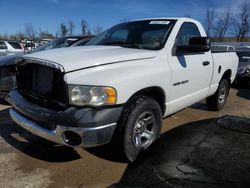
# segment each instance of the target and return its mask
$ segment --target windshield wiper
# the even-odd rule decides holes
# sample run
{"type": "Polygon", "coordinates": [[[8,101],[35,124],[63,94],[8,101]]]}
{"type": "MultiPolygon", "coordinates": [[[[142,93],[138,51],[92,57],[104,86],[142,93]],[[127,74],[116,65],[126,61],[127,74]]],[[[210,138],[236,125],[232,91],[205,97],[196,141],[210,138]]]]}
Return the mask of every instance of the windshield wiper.
{"type": "Polygon", "coordinates": [[[116,42],[110,42],[102,44],[103,45],[117,45],[123,47],[133,48],[142,49],[139,45],[128,42],[118,41],[114,41],[116,42]]]}

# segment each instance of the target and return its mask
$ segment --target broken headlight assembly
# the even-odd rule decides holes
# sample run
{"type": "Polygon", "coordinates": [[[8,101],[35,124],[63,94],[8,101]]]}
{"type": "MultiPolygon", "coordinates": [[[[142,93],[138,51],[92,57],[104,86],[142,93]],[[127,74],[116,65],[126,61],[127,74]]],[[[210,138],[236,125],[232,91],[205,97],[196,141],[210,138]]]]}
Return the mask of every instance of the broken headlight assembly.
{"type": "Polygon", "coordinates": [[[71,105],[78,106],[91,106],[95,107],[108,105],[112,105],[116,104],[117,96],[116,91],[115,89],[111,87],[91,86],[71,85],[68,86],[69,96],[69,102],[71,105]]]}

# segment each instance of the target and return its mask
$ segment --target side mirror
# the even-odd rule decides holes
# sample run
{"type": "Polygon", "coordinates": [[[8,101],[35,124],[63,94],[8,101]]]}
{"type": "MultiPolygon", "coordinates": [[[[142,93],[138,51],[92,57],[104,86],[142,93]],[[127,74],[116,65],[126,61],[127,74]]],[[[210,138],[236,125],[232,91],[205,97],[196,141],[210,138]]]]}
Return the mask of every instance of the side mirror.
{"type": "Polygon", "coordinates": [[[208,38],[206,37],[192,37],[194,38],[190,38],[188,45],[184,46],[176,46],[176,53],[174,54],[179,55],[188,54],[197,53],[201,53],[210,51],[210,42],[208,38]]]}

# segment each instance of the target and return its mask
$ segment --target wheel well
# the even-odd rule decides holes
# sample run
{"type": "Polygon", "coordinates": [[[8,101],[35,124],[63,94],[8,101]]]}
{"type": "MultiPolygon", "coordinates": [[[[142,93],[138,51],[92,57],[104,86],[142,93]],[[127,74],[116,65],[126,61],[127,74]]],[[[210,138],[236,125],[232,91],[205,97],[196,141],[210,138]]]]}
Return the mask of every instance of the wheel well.
{"type": "Polygon", "coordinates": [[[166,113],[165,112],[165,93],[163,89],[159,87],[149,87],[144,89],[143,89],[135,93],[131,98],[135,96],[142,95],[150,97],[157,101],[160,106],[161,110],[162,110],[162,114],[166,113]]]}
{"type": "Polygon", "coordinates": [[[221,81],[222,79],[226,79],[230,82],[228,83],[231,83],[231,77],[232,71],[228,69],[228,70],[225,71],[223,75],[221,81]]]}

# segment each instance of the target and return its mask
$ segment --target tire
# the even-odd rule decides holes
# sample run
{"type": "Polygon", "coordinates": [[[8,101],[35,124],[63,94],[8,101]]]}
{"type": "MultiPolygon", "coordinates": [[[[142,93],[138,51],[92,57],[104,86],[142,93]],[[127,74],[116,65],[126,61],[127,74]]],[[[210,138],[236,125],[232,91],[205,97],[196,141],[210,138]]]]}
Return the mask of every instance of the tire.
{"type": "Polygon", "coordinates": [[[216,93],[206,99],[206,103],[209,110],[216,111],[218,111],[224,108],[229,91],[229,81],[226,79],[222,79],[220,82],[217,90],[216,93]]]}
{"type": "Polygon", "coordinates": [[[126,104],[118,124],[119,124],[120,129],[119,133],[117,137],[119,139],[118,143],[122,144],[123,151],[122,151],[125,156],[129,161],[133,162],[137,157],[141,151],[147,149],[160,135],[162,120],[162,114],[161,109],[158,103],[153,99],[149,97],[143,96],[137,96],[133,98],[126,104]]]}

